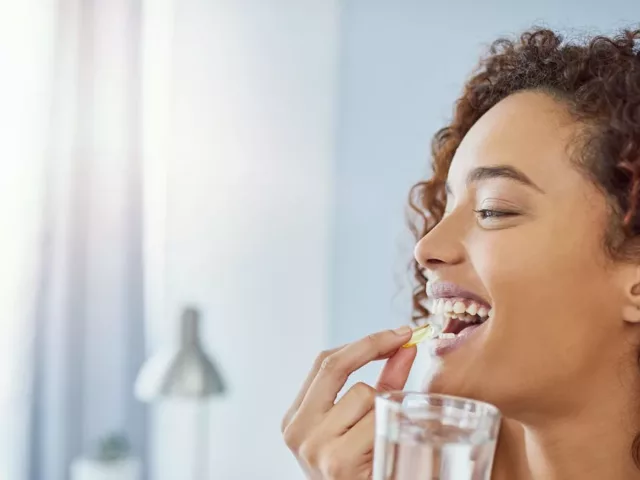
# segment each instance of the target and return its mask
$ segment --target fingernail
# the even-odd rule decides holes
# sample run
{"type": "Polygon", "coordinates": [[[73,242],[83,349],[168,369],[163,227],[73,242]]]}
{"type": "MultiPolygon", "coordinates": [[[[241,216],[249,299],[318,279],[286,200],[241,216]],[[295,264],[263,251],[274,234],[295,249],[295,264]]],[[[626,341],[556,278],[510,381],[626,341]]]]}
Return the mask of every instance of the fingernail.
{"type": "Polygon", "coordinates": [[[404,325],[394,330],[394,334],[395,333],[400,336],[405,336],[410,333],[412,332],[412,330],[410,326],[404,325]]]}

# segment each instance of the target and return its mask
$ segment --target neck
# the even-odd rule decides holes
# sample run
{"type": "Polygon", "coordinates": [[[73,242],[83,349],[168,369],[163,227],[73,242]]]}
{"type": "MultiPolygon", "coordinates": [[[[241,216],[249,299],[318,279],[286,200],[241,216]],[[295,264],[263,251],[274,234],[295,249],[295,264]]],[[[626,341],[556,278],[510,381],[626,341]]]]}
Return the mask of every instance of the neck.
{"type": "Polygon", "coordinates": [[[598,394],[583,396],[588,402],[561,414],[530,422],[522,422],[511,419],[504,419],[497,448],[492,479],[497,480],[565,480],[569,478],[579,478],[583,480],[610,478],[620,480],[640,478],[640,471],[633,461],[632,446],[635,435],[640,432],[640,416],[637,412],[637,402],[629,402],[629,391],[640,392],[640,387],[635,379],[629,385],[618,377],[611,380],[618,386],[600,389],[598,394]]]}

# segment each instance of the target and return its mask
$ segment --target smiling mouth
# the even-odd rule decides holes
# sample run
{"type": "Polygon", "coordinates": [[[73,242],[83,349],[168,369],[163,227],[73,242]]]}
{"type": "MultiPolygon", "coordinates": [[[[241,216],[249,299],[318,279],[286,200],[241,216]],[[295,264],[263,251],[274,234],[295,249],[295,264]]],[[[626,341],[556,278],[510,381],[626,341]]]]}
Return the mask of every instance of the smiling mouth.
{"type": "Polygon", "coordinates": [[[438,338],[455,338],[467,328],[480,326],[493,316],[493,309],[488,305],[484,304],[472,299],[461,297],[442,297],[434,299],[430,309],[433,314],[443,316],[445,321],[443,330],[438,338]]]}

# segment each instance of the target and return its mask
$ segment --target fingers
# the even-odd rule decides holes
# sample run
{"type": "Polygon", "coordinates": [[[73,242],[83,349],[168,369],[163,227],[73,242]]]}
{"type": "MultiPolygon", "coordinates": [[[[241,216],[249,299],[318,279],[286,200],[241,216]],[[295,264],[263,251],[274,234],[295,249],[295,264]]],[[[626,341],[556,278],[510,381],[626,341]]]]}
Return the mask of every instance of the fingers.
{"type": "MultiPolygon", "coordinates": [[[[311,384],[297,414],[321,415],[329,411],[334,405],[335,398],[344,385],[349,375],[369,362],[395,353],[411,336],[412,332],[410,327],[405,326],[400,329],[383,331],[370,335],[331,354],[323,360],[317,375],[311,384]]],[[[410,351],[414,349],[406,349],[410,351]]]]}
{"type": "Polygon", "coordinates": [[[350,445],[351,450],[359,454],[364,454],[372,451],[373,449],[375,437],[375,411],[372,409],[342,437],[342,440],[345,444],[350,445]]]}
{"type": "Polygon", "coordinates": [[[338,436],[345,433],[371,411],[374,406],[376,390],[370,386],[360,382],[353,385],[347,392],[335,405],[327,415],[323,423],[323,427],[329,435],[338,436]]]}
{"type": "MultiPolygon", "coordinates": [[[[282,428],[285,442],[304,465],[313,470],[312,465],[317,465],[317,459],[313,456],[318,453],[326,454],[326,449],[322,445],[333,444],[332,437],[336,441],[371,413],[374,404],[375,390],[363,384],[355,386],[334,406],[336,397],[351,373],[371,361],[394,356],[400,347],[410,339],[412,332],[408,326],[394,331],[385,331],[374,334],[352,344],[323,353],[317,359],[299,393],[283,419],[282,428]],[[337,410],[330,414],[332,408],[337,410]]],[[[394,360],[387,376],[392,376],[396,369],[401,377],[395,383],[405,383],[407,374],[403,366],[412,362],[415,355],[415,349],[403,349],[403,353],[394,360]]],[[[331,454],[332,459],[342,457],[331,454]]]]}
{"type": "Polygon", "coordinates": [[[342,478],[351,480],[370,479],[371,475],[375,427],[374,409],[376,389],[362,383],[354,384],[337,403],[336,398],[351,373],[372,361],[385,358],[389,359],[380,376],[377,386],[380,390],[402,389],[407,379],[416,354],[416,348],[403,349],[399,348],[410,339],[412,332],[408,326],[394,331],[384,331],[369,336],[352,344],[325,352],[319,355],[293,403],[285,415],[282,424],[284,440],[296,457],[309,478],[342,478]]]}
{"type": "Polygon", "coordinates": [[[368,413],[363,417],[347,432],[339,436],[327,437],[325,433],[318,433],[304,446],[302,453],[307,463],[315,466],[314,470],[321,472],[320,478],[349,480],[370,479],[371,475],[373,455],[375,426],[375,417],[374,412],[371,408],[368,413]]]}
{"type": "Polygon", "coordinates": [[[284,433],[291,420],[299,408],[311,384],[312,383],[321,367],[322,363],[327,357],[343,348],[343,346],[330,350],[321,352],[316,358],[313,365],[298,394],[293,403],[284,415],[281,426],[281,431],[284,433]]]}
{"type": "Polygon", "coordinates": [[[404,388],[409,375],[417,353],[417,347],[401,348],[388,360],[382,370],[376,385],[376,390],[381,391],[385,391],[400,390],[404,388]]]}
{"type": "Polygon", "coordinates": [[[373,447],[375,420],[374,410],[376,394],[380,391],[401,390],[405,384],[416,356],[416,348],[399,349],[387,362],[380,376],[376,389],[362,383],[355,383],[330,411],[323,423],[325,432],[331,436],[344,435],[344,440],[351,443],[355,453],[364,453],[373,447]]]}

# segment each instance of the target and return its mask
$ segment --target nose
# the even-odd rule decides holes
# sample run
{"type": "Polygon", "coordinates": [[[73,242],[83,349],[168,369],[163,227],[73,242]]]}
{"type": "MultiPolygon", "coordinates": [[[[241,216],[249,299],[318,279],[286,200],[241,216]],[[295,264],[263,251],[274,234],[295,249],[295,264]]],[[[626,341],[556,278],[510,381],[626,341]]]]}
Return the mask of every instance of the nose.
{"type": "Polygon", "coordinates": [[[451,215],[443,219],[430,230],[416,245],[414,252],[415,259],[420,265],[429,271],[435,271],[447,266],[459,264],[463,262],[465,257],[465,252],[462,240],[462,231],[456,227],[455,218],[451,215]]]}

